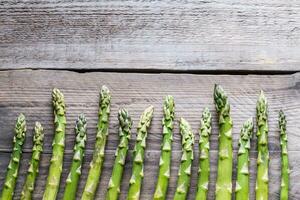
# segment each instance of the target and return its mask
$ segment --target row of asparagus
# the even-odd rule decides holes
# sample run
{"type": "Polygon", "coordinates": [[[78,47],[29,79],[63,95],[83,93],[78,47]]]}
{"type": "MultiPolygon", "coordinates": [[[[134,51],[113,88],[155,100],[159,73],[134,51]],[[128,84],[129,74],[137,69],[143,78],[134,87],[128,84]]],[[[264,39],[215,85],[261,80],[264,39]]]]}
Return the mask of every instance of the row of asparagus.
{"type": "MultiPolygon", "coordinates": [[[[216,200],[231,200],[232,190],[232,165],[233,161],[232,138],[232,119],[230,115],[230,106],[227,95],[220,86],[216,85],[214,91],[214,99],[218,115],[219,129],[219,147],[218,166],[216,186],[216,200]]],[[[59,187],[63,164],[63,159],[65,143],[65,132],[66,124],[64,96],[58,89],[54,89],[52,94],[54,111],[55,133],[52,146],[53,150],[49,172],[43,197],[44,200],[52,200],[56,199],[59,187]]],[[[81,198],[83,200],[94,199],[98,185],[104,160],[105,147],[108,134],[108,127],[111,95],[107,87],[103,86],[100,93],[99,116],[94,152],[85,186],[81,198]]],[[[268,114],[267,101],[262,91],[257,102],[257,148],[258,152],[257,165],[256,200],[268,200],[268,168],[269,162],[268,139],[268,114]]],[[[158,177],[153,200],[166,200],[170,173],[172,140],[173,142],[173,130],[175,114],[175,104],[172,96],[166,96],[163,106],[163,135],[158,177]]],[[[142,114],[139,122],[133,156],[132,174],[127,196],[128,200],[139,200],[144,172],[144,154],[146,146],[146,140],[154,109],[151,105],[142,114]]],[[[121,109],[118,114],[119,124],[119,144],[117,148],[111,178],[108,185],[106,196],[106,200],[115,200],[119,198],[120,188],[131,132],[132,121],[127,109],[121,109]]],[[[185,119],[180,118],[180,130],[182,141],[182,156],[178,174],[177,185],[174,200],[181,200],[186,199],[190,184],[192,162],[194,157],[193,148],[195,141],[193,132],[189,124],[185,119]]],[[[199,145],[200,153],[196,199],[206,200],[207,196],[210,172],[209,142],[211,133],[211,125],[212,117],[209,109],[205,108],[202,114],[201,121],[199,145]]],[[[244,123],[241,130],[239,145],[237,166],[236,199],[241,200],[249,199],[249,160],[250,142],[253,132],[253,122],[251,118],[244,123]]],[[[82,113],[78,118],[75,128],[76,137],[73,160],[66,183],[63,199],[68,200],[75,199],[77,188],[81,173],[81,167],[83,160],[86,140],[87,120],[82,113]]],[[[25,116],[21,113],[17,120],[15,128],[15,135],[13,140],[14,146],[2,191],[1,200],[8,200],[13,198],[26,130],[25,116]]],[[[31,199],[38,173],[40,156],[43,150],[43,126],[37,121],[34,130],[32,156],[24,186],[21,195],[21,200],[31,199]]],[[[280,200],[287,200],[289,187],[289,171],[287,146],[286,121],[284,113],[280,110],[279,117],[280,141],[282,152],[282,175],[280,200]]]]}

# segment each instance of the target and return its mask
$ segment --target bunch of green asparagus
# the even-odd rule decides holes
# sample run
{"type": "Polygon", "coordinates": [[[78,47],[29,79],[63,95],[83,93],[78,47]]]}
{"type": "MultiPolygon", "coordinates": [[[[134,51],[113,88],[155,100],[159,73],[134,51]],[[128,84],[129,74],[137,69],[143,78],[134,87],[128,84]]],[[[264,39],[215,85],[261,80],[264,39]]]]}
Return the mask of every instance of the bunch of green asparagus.
{"type": "MultiPolygon", "coordinates": [[[[219,135],[218,140],[219,144],[217,174],[215,200],[231,200],[232,196],[233,153],[232,120],[228,96],[220,85],[215,85],[213,96],[218,117],[219,135]]],[[[49,170],[43,197],[44,200],[55,200],[61,186],[60,179],[62,174],[65,144],[66,120],[66,113],[64,95],[57,89],[53,89],[52,97],[55,131],[52,146],[52,157],[50,161],[49,170]]],[[[90,200],[95,199],[102,171],[108,134],[111,96],[109,89],[104,85],[100,91],[99,115],[95,145],[90,167],[81,197],[82,200],[90,200]]],[[[269,178],[268,117],[268,103],[263,91],[261,91],[256,107],[257,137],[257,163],[256,200],[269,200],[269,178]]],[[[153,200],[163,200],[167,199],[169,181],[171,172],[173,132],[175,117],[175,107],[174,98],[169,95],[164,99],[163,108],[161,153],[159,163],[159,168],[153,200]]],[[[137,128],[136,141],[133,152],[132,165],[132,170],[127,197],[128,200],[136,200],[140,199],[142,189],[144,173],[144,164],[147,138],[155,107],[151,106],[143,111],[137,128]]],[[[118,200],[120,192],[123,174],[130,143],[132,122],[129,112],[125,109],[120,109],[118,114],[119,126],[119,142],[115,154],[115,161],[112,167],[112,174],[109,180],[105,200],[118,200]]],[[[235,191],[235,200],[246,200],[250,198],[249,189],[251,140],[254,128],[252,117],[242,125],[238,146],[235,191]]],[[[204,200],[208,198],[210,174],[210,136],[212,132],[212,115],[207,107],[205,108],[200,119],[199,142],[199,160],[197,188],[195,198],[204,200]]],[[[188,198],[194,155],[194,149],[195,138],[191,127],[185,119],[180,118],[180,127],[182,155],[178,172],[177,185],[173,200],[183,200],[188,198]]],[[[76,122],[75,129],[75,140],[72,163],[65,184],[63,199],[68,200],[76,199],[77,190],[81,174],[87,137],[87,121],[84,114],[80,114],[76,122]]],[[[3,186],[0,200],[9,200],[13,199],[19,171],[23,145],[26,137],[26,123],[24,114],[20,114],[15,125],[15,134],[13,138],[13,149],[7,169],[6,176],[3,186]]],[[[33,198],[41,158],[43,151],[44,130],[40,123],[36,121],[33,137],[32,155],[29,165],[27,174],[20,197],[21,200],[29,200],[33,198]]],[[[287,122],[285,114],[280,109],[278,122],[280,132],[281,158],[281,183],[280,200],[288,200],[289,194],[289,168],[286,126],[287,122]]]]}

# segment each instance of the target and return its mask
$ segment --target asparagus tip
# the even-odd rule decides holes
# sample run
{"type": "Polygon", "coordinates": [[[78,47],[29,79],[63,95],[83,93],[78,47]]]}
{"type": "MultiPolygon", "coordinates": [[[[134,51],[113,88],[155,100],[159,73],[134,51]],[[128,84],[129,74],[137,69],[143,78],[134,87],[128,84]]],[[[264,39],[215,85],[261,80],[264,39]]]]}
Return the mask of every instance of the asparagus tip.
{"type": "Polygon", "coordinates": [[[129,126],[127,127],[130,129],[132,125],[132,123],[131,117],[128,111],[126,110],[128,109],[123,108],[119,110],[118,115],[119,123],[121,127],[129,126]]]}
{"type": "Polygon", "coordinates": [[[249,119],[244,122],[246,123],[244,123],[242,128],[241,131],[242,134],[241,134],[243,138],[251,138],[252,136],[252,132],[254,131],[252,131],[254,126],[253,123],[253,119],[252,117],[250,118],[249,119]]]}
{"type": "Polygon", "coordinates": [[[43,127],[40,122],[36,121],[38,122],[35,122],[35,128],[34,128],[36,133],[38,133],[40,135],[43,131],[43,127]]]}
{"type": "Polygon", "coordinates": [[[207,119],[211,118],[211,114],[209,108],[207,107],[205,107],[203,111],[202,116],[203,119],[207,119]]]}
{"type": "Polygon", "coordinates": [[[258,103],[263,104],[267,104],[267,99],[263,90],[261,90],[260,93],[258,101],[258,103]]]}
{"type": "Polygon", "coordinates": [[[110,92],[107,86],[105,85],[103,85],[101,89],[101,94],[106,95],[104,94],[109,94],[110,92]]]}
{"type": "Polygon", "coordinates": [[[183,135],[187,135],[192,138],[192,143],[194,143],[194,135],[191,128],[190,123],[189,125],[188,121],[181,117],[180,120],[180,126],[181,132],[183,135]]]}
{"type": "Polygon", "coordinates": [[[219,112],[221,109],[227,106],[229,106],[228,102],[227,95],[224,90],[220,85],[216,84],[215,83],[214,92],[214,99],[217,111],[219,112]]]}
{"type": "Polygon", "coordinates": [[[164,100],[169,102],[170,101],[174,101],[174,100],[173,96],[169,95],[168,95],[164,98],[166,99],[164,100]]]}
{"type": "Polygon", "coordinates": [[[100,104],[102,108],[103,108],[109,104],[111,97],[111,95],[109,89],[104,85],[103,85],[100,92],[100,97],[101,99],[100,104]]]}
{"type": "Polygon", "coordinates": [[[261,91],[257,102],[257,112],[260,113],[267,115],[267,98],[266,98],[264,93],[262,89],[261,91]]]}
{"type": "Polygon", "coordinates": [[[20,113],[17,119],[17,123],[23,123],[21,122],[25,121],[25,115],[22,113],[20,113]]]}
{"type": "Polygon", "coordinates": [[[76,120],[75,130],[80,131],[82,129],[83,129],[85,133],[86,128],[86,125],[87,121],[85,116],[82,112],[78,117],[77,122],[76,120]]]}
{"type": "Polygon", "coordinates": [[[87,121],[85,116],[82,112],[78,117],[78,121],[82,121],[82,122],[86,123],[86,121],[87,121]]]}
{"type": "Polygon", "coordinates": [[[144,113],[146,113],[148,115],[152,115],[154,111],[154,107],[155,106],[151,105],[149,107],[145,109],[144,113]]]}
{"type": "Polygon", "coordinates": [[[59,99],[63,100],[64,99],[64,95],[63,94],[58,88],[54,88],[52,92],[52,96],[54,100],[58,101],[59,99]]]}
{"type": "Polygon", "coordinates": [[[285,129],[287,121],[286,122],[286,117],[283,111],[281,109],[279,112],[279,126],[284,128],[285,129]]]}
{"type": "Polygon", "coordinates": [[[15,127],[15,132],[18,138],[24,138],[25,136],[26,128],[26,124],[25,115],[21,113],[20,113],[17,119],[15,127]]]}
{"type": "Polygon", "coordinates": [[[188,123],[182,116],[180,119],[180,124],[184,124],[182,125],[188,124],[188,123]]]}
{"type": "Polygon", "coordinates": [[[34,143],[42,144],[44,137],[43,131],[43,127],[40,122],[35,122],[35,129],[34,127],[35,133],[33,139],[34,143]]]}

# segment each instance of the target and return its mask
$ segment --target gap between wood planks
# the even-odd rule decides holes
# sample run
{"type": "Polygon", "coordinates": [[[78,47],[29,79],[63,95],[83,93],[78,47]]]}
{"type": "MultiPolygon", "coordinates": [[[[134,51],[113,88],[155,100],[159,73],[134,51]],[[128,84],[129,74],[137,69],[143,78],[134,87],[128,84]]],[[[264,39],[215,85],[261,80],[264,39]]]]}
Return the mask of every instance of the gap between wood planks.
{"type": "Polygon", "coordinates": [[[64,68],[38,68],[40,69],[35,68],[25,67],[26,68],[14,69],[7,69],[5,68],[1,69],[0,67],[0,71],[6,71],[29,70],[46,70],[63,71],[67,71],[81,73],[105,72],[110,73],[132,73],[155,74],[165,73],[176,74],[194,74],[217,75],[291,75],[300,72],[300,70],[292,70],[288,71],[280,70],[229,70],[204,70],[200,69],[196,70],[194,69],[180,70],[176,69],[172,70],[168,69],[144,69],[122,68],[117,68],[95,69],[86,69],[64,68]]]}

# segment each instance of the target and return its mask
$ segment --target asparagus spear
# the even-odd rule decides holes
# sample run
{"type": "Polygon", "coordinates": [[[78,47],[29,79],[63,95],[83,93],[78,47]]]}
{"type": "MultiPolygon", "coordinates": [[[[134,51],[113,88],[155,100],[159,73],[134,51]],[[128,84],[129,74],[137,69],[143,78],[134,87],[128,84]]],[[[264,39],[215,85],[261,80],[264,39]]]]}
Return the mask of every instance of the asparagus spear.
{"type": "Polygon", "coordinates": [[[19,169],[20,161],[22,153],[22,147],[24,143],[26,131],[26,125],[25,116],[22,114],[20,114],[17,119],[15,127],[15,135],[13,139],[13,151],[11,155],[11,159],[7,168],[6,176],[2,191],[1,200],[11,200],[13,197],[15,187],[19,169]]]}
{"type": "Polygon", "coordinates": [[[197,188],[196,199],[206,200],[207,198],[208,186],[209,181],[210,169],[209,142],[209,138],[211,134],[211,114],[208,108],[205,108],[202,114],[201,123],[200,133],[199,146],[200,156],[199,161],[198,182],[197,188]]]}
{"type": "Polygon", "coordinates": [[[52,99],[54,110],[54,114],[55,120],[54,118],[55,126],[55,134],[54,139],[52,145],[52,151],[53,151],[51,160],[51,164],[50,164],[48,177],[47,179],[45,191],[43,197],[44,200],[55,200],[58,192],[63,164],[63,160],[65,143],[65,130],[66,126],[65,107],[64,97],[62,93],[57,89],[55,88],[52,93],[52,99]]]}
{"type": "Polygon", "coordinates": [[[289,165],[288,156],[287,143],[286,124],[287,123],[285,115],[283,111],[281,110],[280,109],[279,116],[279,122],[280,134],[281,154],[281,167],[282,165],[281,172],[281,188],[280,199],[283,200],[288,200],[289,184],[289,165]]]}
{"type": "Polygon", "coordinates": [[[118,114],[119,124],[120,125],[119,130],[119,134],[120,140],[115,156],[116,156],[112,174],[108,187],[106,195],[106,200],[117,200],[120,192],[120,186],[124,167],[127,153],[128,149],[128,145],[131,133],[132,120],[127,110],[125,109],[121,109],[118,114]]]}
{"type": "Polygon", "coordinates": [[[93,155],[93,158],[90,164],[90,167],[89,172],[84,190],[81,199],[84,200],[94,199],[94,198],[97,188],[101,174],[102,164],[103,166],[105,147],[106,143],[106,139],[108,135],[109,118],[110,110],[110,105],[111,95],[108,88],[106,86],[102,86],[100,94],[99,115],[97,131],[95,147],[93,155]]]}
{"type": "Polygon", "coordinates": [[[267,109],[267,100],[262,90],[257,103],[257,128],[258,126],[257,135],[257,148],[258,152],[257,165],[257,169],[256,190],[256,199],[259,200],[267,200],[268,198],[268,171],[269,161],[268,140],[268,124],[267,120],[268,116],[267,109]]]}
{"type": "Polygon", "coordinates": [[[193,158],[194,135],[189,124],[185,119],[181,118],[180,121],[180,130],[182,141],[182,153],[181,162],[178,174],[177,186],[176,191],[174,196],[174,200],[185,200],[187,196],[189,189],[190,183],[191,169],[193,158]]]}
{"type": "Polygon", "coordinates": [[[66,181],[66,185],[63,199],[66,200],[71,200],[76,198],[76,194],[79,178],[80,180],[82,162],[83,162],[84,153],[86,138],[86,124],[87,122],[85,117],[82,113],[78,118],[75,128],[76,135],[76,139],[74,149],[74,154],[70,172],[66,181]]]}
{"type": "Polygon", "coordinates": [[[42,125],[38,122],[36,122],[35,127],[35,133],[33,137],[33,141],[32,156],[30,163],[30,164],[25,182],[21,195],[21,200],[31,200],[32,198],[32,193],[34,189],[36,177],[37,177],[39,170],[39,163],[41,154],[43,150],[43,140],[44,136],[43,129],[42,125]]]}
{"type": "Polygon", "coordinates": [[[230,107],[227,95],[225,93],[222,87],[218,85],[215,85],[214,92],[214,99],[216,107],[219,117],[219,148],[218,167],[216,187],[216,200],[231,200],[232,188],[232,156],[233,158],[232,149],[232,120],[230,114],[230,107]]]}
{"type": "Polygon", "coordinates": [[[164,112],[164,117],[162,121],[163,127],[163,139],[161,147],[160,165],[159,169],[159,173],[156,187],[153,199],[156,200],[162,200],[166,199],[167,189],[168,189],[168,185],[170,174],[171,154],[171,150],[173,137],[172,133],[173,127],[173,121],[175,116],[174,112],[175,106],[173,97],[168,95],[165,99],[163,108],[164,112]]]}
{"type": "Polygon", "coordinates": [[[253,132],[253,123],[252,118],[250,118],[244,123],[242,128],[241,130],[239,142],[238,159],[237,173],[236,192],[236,200],[248,200],[249,198],[249,161],[250,142],[253,132]]]}
{"type": "Polygon", "coordinates": [[[147,130],[149,127],[151,122],[154,109],[153,106],[149,106],[151,107],[146,108],[141,117],[140,120],[138,127],[137,134],[136,143],[134,148],[133,159],[132,175],[130,180],[130,184],[128,193],[127,200],[138,200],[140,196],[140,193],[142,181],[144,174],[143,170],[144,154],[146,146],[147,130]]]}

